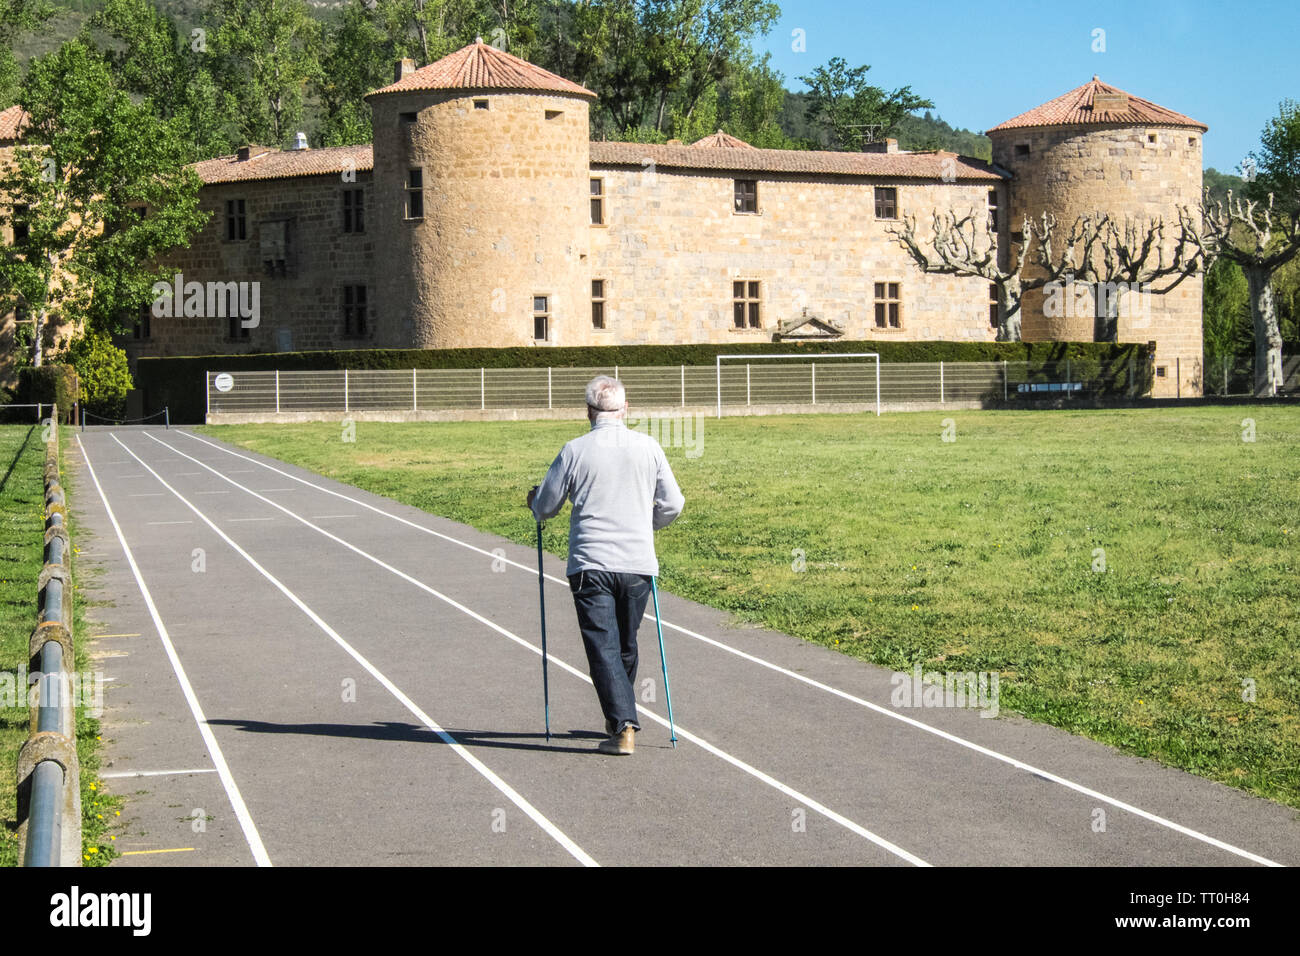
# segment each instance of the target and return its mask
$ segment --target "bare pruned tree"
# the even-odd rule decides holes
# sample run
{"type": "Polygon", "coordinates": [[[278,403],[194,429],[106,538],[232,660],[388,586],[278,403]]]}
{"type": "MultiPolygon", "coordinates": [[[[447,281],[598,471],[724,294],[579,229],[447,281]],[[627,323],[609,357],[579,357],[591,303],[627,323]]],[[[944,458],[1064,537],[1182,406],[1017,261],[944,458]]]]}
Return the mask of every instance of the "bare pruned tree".
{"type": "MultiPolygon", "coordinates": [[[[1180,208],[1178,214],[1178,237],[1171,250],[1166,240],[1166,225],[1163,219],[1125,218],[1122,224],[1107,214],[1098,215],[1090,224],[1089,239],[1081,251],[1074,279],[1092,287],[1094,307],[1094,341],[1110,342],[1118,341],[1118,320],[1124,293],[1135,292],[1140,296],[1169,293],[1187,278],[1203,270],[1205,257],[1201,236],[1188,210],[1180,208]],[[1174,280],[1159,288],[1154,285],[1166,279],[1174,280]]],[[[1140,297],[1137,308],[1144,310],[1150,306],[1140,297]]]]}
{"type": "Polygon", "coordinates": [[[1045,212],[1037,223],[1026,216],[1024,220],[1024,240],[1017,251],[1007,257],[1008,266],[1000,265],[996,232],[987,217],[972,210],[960,218],[954,211],[932,213],[932,235],[927,243],[918,238],[916,216],[902,217],[902,229],[891,228],[887,231],[906,249],[922,272],[983,278],[996,287],[998,303],[998,341],[1021,341],[1021,303],[1024,292],[1059,281],[1074,268],[1073,254],[1076,247],[1087,247],[1086,220],[1078,219],[1063,245],[1063,254],[1054,256],[1053,239],[1057,224],[1054,217],[1045,212]],[[1030,246],[1035,238],[1038,242],[1037,262],[1042,268],[1041,275],[1025,278],[1024,269],[1030,258],[1030,246]]]}
{"type": "Polygon", "coordinates": [[[1271,278],[1277,270],[1300,254],[1300,233],[1294,217],[1282,216],[1274,223],[1273,194],[1269,193],[1267,206],[1237,198],[1229,190],[1226,204],[1216,201],[1212,203],[1206,188],[1201,208],[1203,231],[1202,253],[1208,261],[1220,257],[1236,263],[1246,276],[1255,338],[1255,397],[1274,397],[1282,384],[1282,341],[1271,278]]]}

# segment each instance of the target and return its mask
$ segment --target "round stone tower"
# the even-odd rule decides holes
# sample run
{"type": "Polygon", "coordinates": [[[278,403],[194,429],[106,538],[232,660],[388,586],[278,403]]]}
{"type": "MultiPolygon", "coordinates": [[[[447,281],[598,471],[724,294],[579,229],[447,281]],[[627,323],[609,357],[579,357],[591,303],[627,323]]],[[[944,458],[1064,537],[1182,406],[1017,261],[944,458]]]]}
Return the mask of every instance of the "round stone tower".
{"type": "Polygon", "coordinates": [[[373,114],[374,150],[373,194],[367,227],[375,233],[376,284],[372,312],[378,346],[436,348],[572,344],[590,300],[587,255],[589,224],[589,105],[595,93],[479,41],[417,71],[408,60],[399,64],[395,83],[367,95],[373,114]]]}
{"type": "MultiPolygon", "coordinates": [[[[1126,220],[1163,221],[1167,262],[1176,241],[1180,207],[1195,211],[1202,198],[1202,140],[1205,124],[1104,83],[1095,76],[1089,83],[986,131],[992,142],[992,161],[1012,173],[1009,225],[1015,240],[1026,215],[1038,221],[1046,211],[1056,218],[1058,234],[1053,249],[1059,253],[1064,238],[1079,216],[1107,213],[1121,228],[1126,220]]],[[[1157,342],[1154,396],[1202,394],[1202,340],[1201,275],[1187,277],[1169,294],[1122,294],[1117,328],[1110,330],[1095,318],[1091,294],[1046,296],[1042,290],[1026,293],[1023,303],[1022,336],[1027,341],[1094,341],[1112,336],[1118,342],[1157,342]]],[[[1160,280],[1154,287],[1163,287],[1173,280],[1160,280]]]]}

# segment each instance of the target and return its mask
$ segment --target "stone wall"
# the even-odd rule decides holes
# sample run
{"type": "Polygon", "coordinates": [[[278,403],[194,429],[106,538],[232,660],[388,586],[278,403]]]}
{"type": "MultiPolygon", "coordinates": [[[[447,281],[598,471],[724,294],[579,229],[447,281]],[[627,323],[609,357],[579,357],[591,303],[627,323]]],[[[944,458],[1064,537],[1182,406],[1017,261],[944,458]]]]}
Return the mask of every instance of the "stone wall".
{"type": "Polygon", "coordinates": [[[356,181],[346,182],[342,174],[211,184],[200,190],[200,207],[210,218],[188,248],[175,250],[165,258],[169,273],[181,272],[186,281],[259,283],[260,323],[244,336],[231,337],[228,319],[218,315],[151,317],[149,338],[126,337],[123,344],[130,355],[165,356],[368,347],[380,345],[373,320],[364,338],[345,338],[342,300],[344,284],[375,285],[374,252],[376,234],[384,225],[373,217],[369,171],[351,173],[356,181]],[[342,226],[343,190],[361,188],[365,195],[365,232],[345,233],[342,226]],[[247,239],[226,240],[226,201],[245,200],[247,239]],[[282,227],[285,231],[284,270],[266,268],[282,227]]]}
{"type": "Polygon", "coordinates": [[[590,175],[603,179],[607,226],[592,226],[591,278],[605,281],[606,331],[592,330],[590,317],[576,316],[565,344],[712,343],[770,341],[780,322],[811,316],[839,325],[847,339],[994,340],[996,331],[990,322],[988,284],[985,280],[923,274],[886,230],[899,222],[875,218],[875,186],[897,188],[899,215],[917,214],[920,234],[928,238],[931,209],[985,212],[990,184],[986,182],[949,184],[889,181],[843,176],[802,177],[790,175],[596,167],[590,175]],[[733,319],[733,281],[759,281],[761,328],[736,329],[733,319]],[[874,283],[899,283],[902,303],[900,328],[877,328],[874,315],[874,283]],[[756,214],[734,211],[735,178],[758,178],[756,214]]]}

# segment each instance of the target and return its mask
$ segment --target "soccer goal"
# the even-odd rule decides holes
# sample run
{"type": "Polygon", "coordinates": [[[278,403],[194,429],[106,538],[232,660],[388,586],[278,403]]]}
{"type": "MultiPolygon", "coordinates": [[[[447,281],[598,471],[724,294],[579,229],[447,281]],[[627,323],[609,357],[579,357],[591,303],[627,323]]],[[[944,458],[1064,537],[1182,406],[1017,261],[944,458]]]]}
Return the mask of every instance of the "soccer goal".
{"type": "Polygon", "coordinates": [[[871,402],[873,395],[877,417],[881,414],[880,357],[878,353],[764,353],[717,355],[716,361],[717,417],[721,418],[725,392],[729,404],[752,404],[817,404],[820,396],[822,403],[871,402]],[[729,375],[724,389],[723,362],[745,362],[742,378],[739,374],[729,375]],[[862,368],[843,360],[874,359],[874,377],[867,362],[858,363],[862,368]],[[819,362],[821,366],[821,378],[819,383],[819,362]]]}

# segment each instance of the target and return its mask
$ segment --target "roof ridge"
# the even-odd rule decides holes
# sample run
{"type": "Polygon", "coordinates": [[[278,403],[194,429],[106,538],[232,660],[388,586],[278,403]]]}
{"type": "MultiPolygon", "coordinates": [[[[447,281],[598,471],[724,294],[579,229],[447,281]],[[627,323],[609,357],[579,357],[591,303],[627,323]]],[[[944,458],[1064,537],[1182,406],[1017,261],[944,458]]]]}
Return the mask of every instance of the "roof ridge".
{"type": "Polygon", "coordinates": [[[377,95],[400,92],[434,90],[483,90],[487,89],[552,92],[596,98],[596,94],[580,85],[482,41],[478,37],[475,42],[414,71],[391,84],[368,93],[366,99],[377,95]]]}

